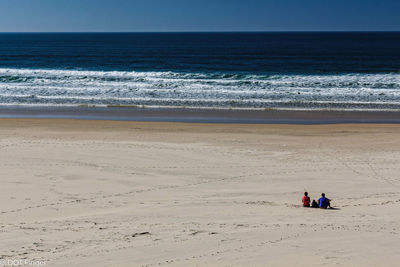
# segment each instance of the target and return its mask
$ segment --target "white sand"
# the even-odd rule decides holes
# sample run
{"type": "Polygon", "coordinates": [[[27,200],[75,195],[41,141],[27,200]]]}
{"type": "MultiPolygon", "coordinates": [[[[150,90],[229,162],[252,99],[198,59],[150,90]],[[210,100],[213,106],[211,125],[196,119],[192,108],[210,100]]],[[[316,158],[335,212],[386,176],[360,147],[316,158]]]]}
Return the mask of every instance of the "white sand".
{"type": "Polygon", "coordinates": [[[390,266],[399,266],[400,259],[400,125],[348,125],[296,126],[262,125],[225,125],[49,120],[4,120],[0,121],[0,175],[1,183],[0,206],[0,260],[21,259],[46,261],[46,266],[194,266],[390,266]],[[307,209],[299,206],[304,189],[310,193],[311,198],[316,198],[324,191],[338,210],[307,209]]]}

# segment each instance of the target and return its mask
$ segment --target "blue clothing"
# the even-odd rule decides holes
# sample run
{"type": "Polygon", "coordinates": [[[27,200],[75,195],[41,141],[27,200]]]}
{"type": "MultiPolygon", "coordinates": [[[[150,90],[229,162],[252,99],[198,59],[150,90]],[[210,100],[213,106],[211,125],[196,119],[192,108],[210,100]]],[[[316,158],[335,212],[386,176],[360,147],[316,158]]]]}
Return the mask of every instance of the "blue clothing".
{"type": "Polygon", "coordinates": [[[322,208],[327,208],[329,203],[329,199],[325,197],[321,197],[318,201],[319,201],[319,207],[322,208]]]}

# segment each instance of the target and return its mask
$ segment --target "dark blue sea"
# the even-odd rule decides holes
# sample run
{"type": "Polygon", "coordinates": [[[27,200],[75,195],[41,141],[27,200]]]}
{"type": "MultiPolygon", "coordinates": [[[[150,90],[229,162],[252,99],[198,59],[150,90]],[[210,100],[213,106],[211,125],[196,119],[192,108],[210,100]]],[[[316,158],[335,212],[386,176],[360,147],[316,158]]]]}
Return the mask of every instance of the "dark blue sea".
{"type": "Polygon", "coordinates": [[[48,33],[42,34],[0,33],[0,105],[128,105],[223,108],[340,109],[400,109],[400,32],[395,32],[333,33],[48,33]]]}

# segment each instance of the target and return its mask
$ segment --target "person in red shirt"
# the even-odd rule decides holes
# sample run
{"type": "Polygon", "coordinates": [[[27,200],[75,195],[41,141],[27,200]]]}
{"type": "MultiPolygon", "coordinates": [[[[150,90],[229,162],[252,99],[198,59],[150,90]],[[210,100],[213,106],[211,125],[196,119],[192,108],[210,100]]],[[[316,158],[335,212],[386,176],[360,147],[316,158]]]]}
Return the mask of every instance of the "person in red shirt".
{"type": "Polygon", "coordinates": [[[303,207],[310,207],[310,198],[308,196],[308,192],[305,192],[303,197],[302,199],[303,207]]]}

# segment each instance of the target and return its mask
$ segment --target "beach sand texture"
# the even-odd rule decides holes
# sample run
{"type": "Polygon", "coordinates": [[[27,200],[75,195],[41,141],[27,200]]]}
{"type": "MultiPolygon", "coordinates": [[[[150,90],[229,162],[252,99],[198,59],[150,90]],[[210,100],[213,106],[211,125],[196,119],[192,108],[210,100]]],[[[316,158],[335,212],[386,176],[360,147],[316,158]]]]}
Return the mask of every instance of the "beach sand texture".
{"type": "Polygon", "coordinates": [[[1,183],[0,206],[0,260],[15,259],[44,260],[48,266],[311,266],[399,266],[400,255],[400,125],[251,125],[125,122],[111,121],[0,119],[0,175],[1,183]],[[312,199],[317,199],[323,191],[338,210],[323,210],[299,207],[304,190],[308,191],[312,199]]]}

